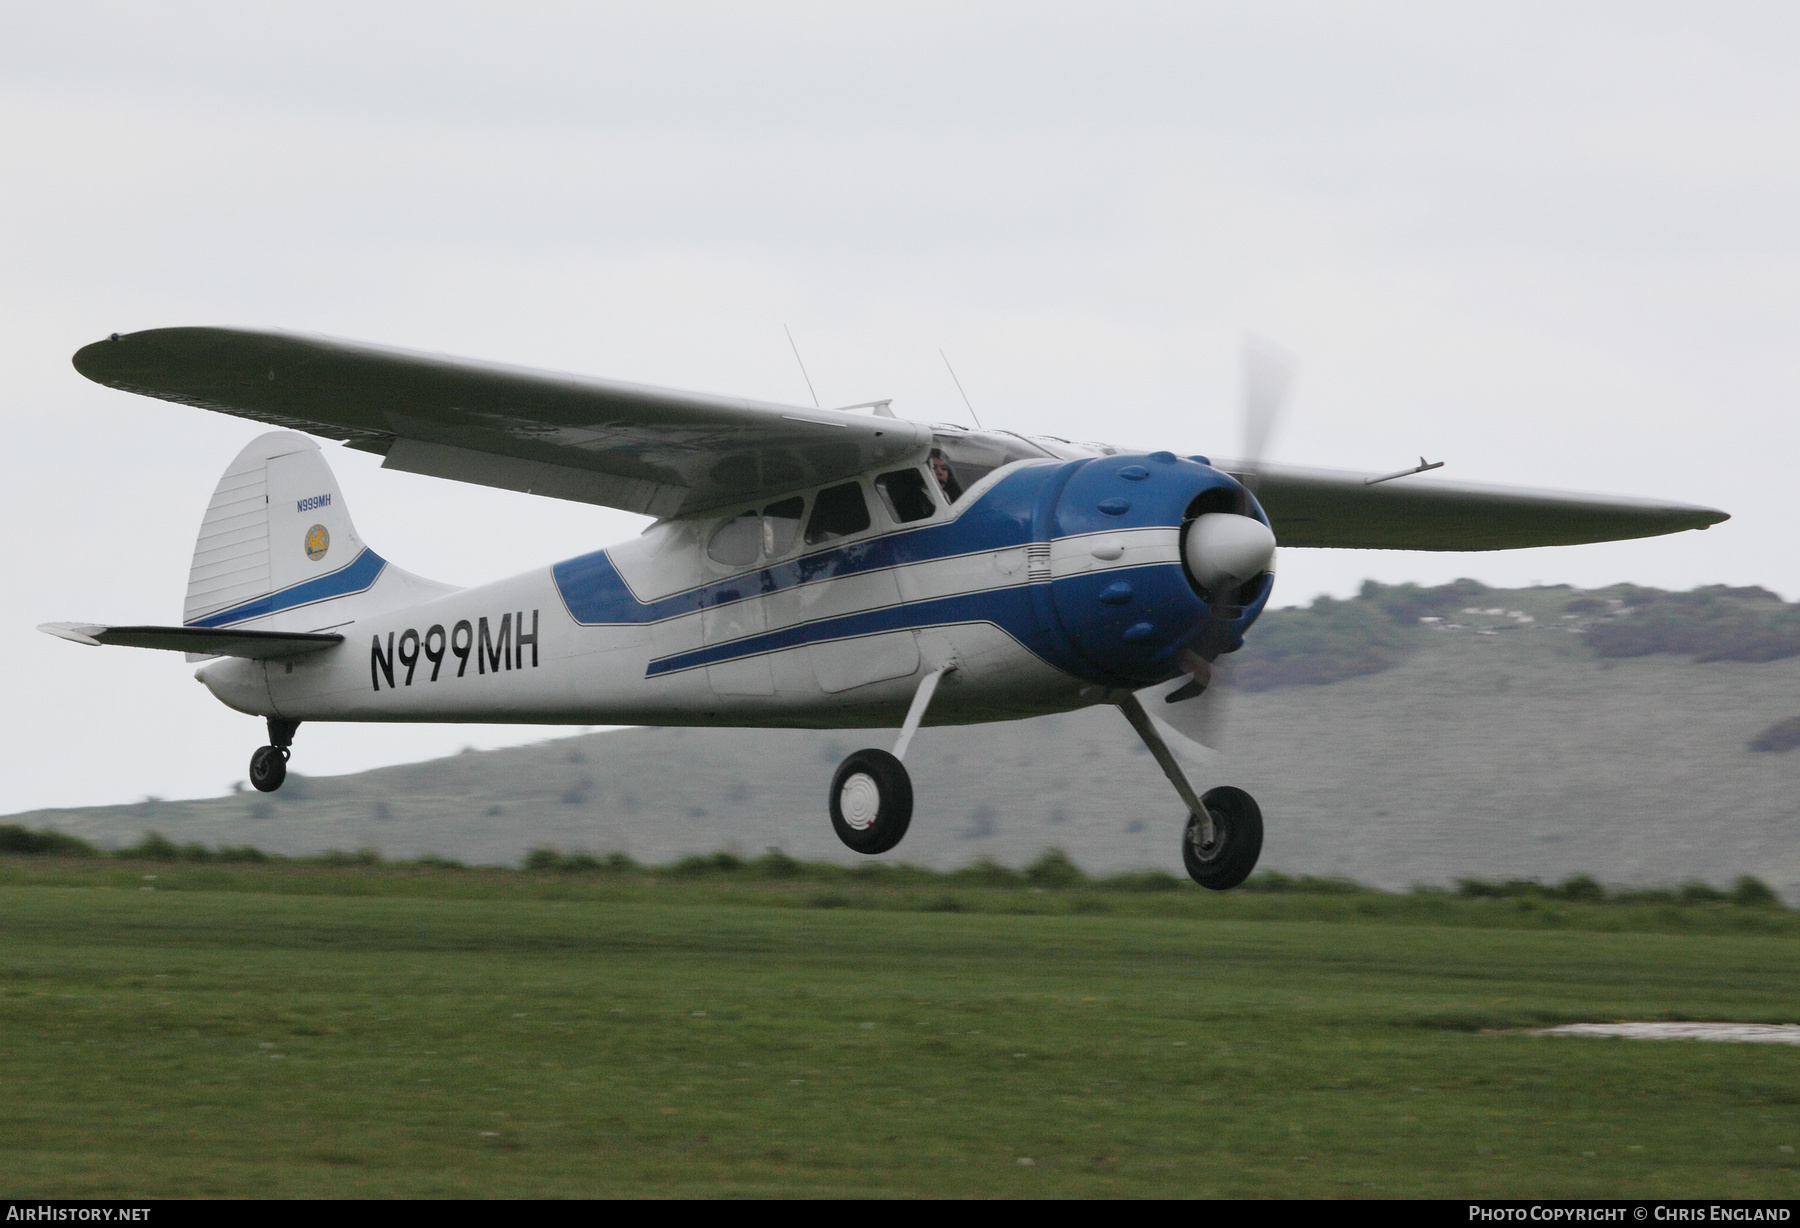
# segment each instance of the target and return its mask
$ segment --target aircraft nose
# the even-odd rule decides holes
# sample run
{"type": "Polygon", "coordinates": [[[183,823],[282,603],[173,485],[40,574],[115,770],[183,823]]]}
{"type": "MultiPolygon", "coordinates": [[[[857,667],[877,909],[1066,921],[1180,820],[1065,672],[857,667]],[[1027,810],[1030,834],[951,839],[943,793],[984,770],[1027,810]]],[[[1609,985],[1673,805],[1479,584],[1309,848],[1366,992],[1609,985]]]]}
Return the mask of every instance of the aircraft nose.
{"type": "Polygon", "coordinates": [[[1202,590],[1210,594],[1241,585],[1269,568],[1276,545],[1275,536],[1268,526],[1249,516],[1219,512],[1201,515],[1189,526],[1183,546],[1183,558],[1189,573],[1202,590]]]}

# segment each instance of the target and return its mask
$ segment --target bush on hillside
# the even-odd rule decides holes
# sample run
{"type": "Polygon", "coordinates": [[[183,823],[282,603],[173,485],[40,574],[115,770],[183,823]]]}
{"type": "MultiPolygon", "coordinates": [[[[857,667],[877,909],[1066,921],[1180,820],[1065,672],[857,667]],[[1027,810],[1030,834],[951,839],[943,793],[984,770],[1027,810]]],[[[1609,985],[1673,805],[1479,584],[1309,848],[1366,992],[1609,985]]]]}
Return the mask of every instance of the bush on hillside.
{"type": "Polygon", "coordinates": [[[1024,871],[1027,882],[1036,887],[1056,888],[1084,885],[1088,878],[1081,869],[1073,863],[1061,848],[1049,848],[1024,871]]]}
{"type": "Polygon", "coordinates": [[[1800,746],[1800,716],[1795,716],[1775,723],[1765,729],[1749,742],[1749,750],[1761,752],[1784,752],[1800,746]]]}
{"type": "Polygon", "coordinates": [[[1783,907],[1779,897],[1766,883],[1752,876],[1744,875],[1735,880],[1730,898],[1732,902],[1742,907],[1783,907]]]}
{"type": "Polygon", "coordinates": [[[1538,899],[1600,904],[1693,906],[1726,904],[1756,908],[1785,908],[1778,894],[1760,879],[1747,875],[1738,877],[1729,892],[1695,879],[1674,888],[1606,888],[1589,875],[1576,874],[1551,887],[1531,878],[1498,882],[1468,878],[1457,880],[1456,894],[1473,899],[1538,899]]]}
{"type": "Polygon", "coordinates": [[[1231,684],[1246,691],[1259,691],[1294,685],[1323,685],[1349,678],[1382,672],[1401,661],[1414,647],[1418,631],[1400,625],[1373,602],[1359,600],[1341,601],[1321,595],[1307,608],[1278,610],[1263,614],[1244,648],[1230,658],[1231,684]]]}
{"type": "Polygon", "coordinates": [[[1290,875],[1275,871],[1265,871],[1254,875],[1244,882],[1241,889],[1247,892],[1278,894],[1338,895],[1370,893],[1374,890],[1342,877],[1325,877],[1309,875],[1290,875]]]}
{"type": "Polygon", "coordinates": [[[0,825],[0,853],[86,857],[99,857],[99,850],[85,840],[47,828],[36,831],[14,824],[0,825]]]}
{"type": "MultiPolygon", "coordinates": [[[[277,859],[262,850],[249,846],[223,846],[213,849],[197,842],[178,845],[156,832],[150,831],[144,834],[136,844],[116,850],[112,855],[123,860],[170,862],[179,861],[202,863],[252,864],[268,862],[277,859]]],[[[327,856],[345,856],[342,854],[328,854],[327,856]]]]}
{"type": "Polygon", "coordinates": [[[982,857],[966,866],[950,872],[948,878],[959,885],[981,887],[1008,887],[1019,886],[1025,882],[1025,875],[1018,871],[998,864],[990,858],[982,857]]]}
{"type": "Polygon", "coordinates": [[[1097,880],[1095,884],[1103,889],[1126,892],[1161,892],[1182,890],[1189,885],[1189,880],[1161,870],[1146,870],[1142,871],[1116,873],[1097,880]]]}
{"type": "Polygon", "coordinates": [[[1746,601],[1764,601],[1782,604],[1784,600],[1776,593],[1760,586],[1742,586],[1710,585],[1697,587],[1693,592],[1746,601]]]}
{"type": "Polygon", "coordinates": [[[1800,655],[1800,605],[1791,605],[1765,590],[1708,586],[1679,594],[1630,586],[1614,589],[1632,612],[1587,627],[1587,643],[1602,658],[1626,658],[1661,653],[1687,655],[1698,661],[1771,661],[1800,655]]]}
{"type": "Polygon", "coordinates": [[[638,870],[642,868],[626,854],[615,851],[602,858],[580,852],[564,855],[555,847],[543,846],[531,850],[524,859],[523,868],[526,872],[575,874],[592,873],[623,873],[638,870]]]}
{"type": "Polygon", "coordinates": [[[803,864],[776,847],[769,847],[764,854],[748,863],[748,867],[759,877],[767,879],[786,879],[800,876],[806,870],[803,864]]]}
{"type": "Polygon", "coordinates": [[[1478,600],[1492,590],[1478,581],[1464,578],[1440,586],[1423,587],[1416,584],[1384,585],[1372,580],[1365,581],[1360,590],[1360,598],[1374,604],[1396,622],[1411,626],[1424,617],[1448,615],[1478,600]]]}
{"type": "MultiPolygon", "coordinates": [[[[155,831],[147,831],[137,844],[116,850],[115,857],[131,860],[172,861],[183,859],[184,850],[155,831]]],[[[204,860],[208,852],[203,846],[192,845],[186,853],[192,860],[204,860]]]]}
{"type": "Polygon", "coordinates": [[[727,850],[705,855],[689,855],[678,860],[669,872],[674,877],[682,878],[703,877],[718,875],[732,875],[744,869],[745,861],[727,850]]]}

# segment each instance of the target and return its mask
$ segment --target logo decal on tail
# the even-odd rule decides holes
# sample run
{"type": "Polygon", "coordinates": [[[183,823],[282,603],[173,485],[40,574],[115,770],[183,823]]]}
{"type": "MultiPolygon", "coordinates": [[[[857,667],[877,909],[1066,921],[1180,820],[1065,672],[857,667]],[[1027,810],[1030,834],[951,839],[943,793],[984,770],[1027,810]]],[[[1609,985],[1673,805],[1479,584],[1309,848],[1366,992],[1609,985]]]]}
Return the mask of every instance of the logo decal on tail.
{"type": "Polygon", "coordinates": [[[316,562],[322,559],[329,549],[330,537],[328,530],[321,524],[315,524],[307,532],[304,543],[306,553],[309,559],[316,562]]]}

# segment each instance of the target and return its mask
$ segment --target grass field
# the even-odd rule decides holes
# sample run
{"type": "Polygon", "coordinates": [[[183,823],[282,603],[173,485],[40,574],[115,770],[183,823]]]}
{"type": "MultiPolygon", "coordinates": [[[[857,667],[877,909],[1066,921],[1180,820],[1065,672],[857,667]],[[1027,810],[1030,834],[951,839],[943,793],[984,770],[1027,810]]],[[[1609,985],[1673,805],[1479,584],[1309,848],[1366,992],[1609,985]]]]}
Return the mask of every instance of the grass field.
{"type": "Polygon", "coordinates": [[[1654,1018],[1795,1022],[1800,916],[1778,907],[1329,892],[1236,893],[971,885],[971,879],[629,872],[590,875],[306,862],[239,864],[0,858],[0,1131],[5,1192],[16,1196],[401,1195],[888,1195],[1795,1196],[1800,1126],[1800,1053],[1786,1046],[1544,1039],[1520,1030],[1553,1022],[1654,1018]]]}

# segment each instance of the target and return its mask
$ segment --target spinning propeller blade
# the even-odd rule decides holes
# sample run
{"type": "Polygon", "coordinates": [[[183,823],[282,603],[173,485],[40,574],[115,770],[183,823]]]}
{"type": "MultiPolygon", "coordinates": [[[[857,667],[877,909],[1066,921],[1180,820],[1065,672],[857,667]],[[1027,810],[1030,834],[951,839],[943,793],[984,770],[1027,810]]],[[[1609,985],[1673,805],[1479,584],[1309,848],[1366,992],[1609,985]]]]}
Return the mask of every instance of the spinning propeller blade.
{"type": "Polygon", "coordinates": [[[1175,749],[1189,758],[1203,758],[1208,754],[1222,750],[1229,686],[1225,668],[1219,663],[1208,663],[1196,656],[1183,664],[1190,666],[1190,672],[1137,693],[1146,711],[1159,725],[1166,741],[1175,749]]]}
{"type": "MultiPolygon", "coordinates": [[[[1137,693],[1147,712],[1189,753],[1221,747],[1225,717],[1224,670],[1217,662],[1225,626],[1238,615],[1245,588],[1268,568],[1276,541],[1267,526],[1246,516],[1212,512],[1190,525],[1183,543],[1184,562],[1207,595],[1210,616],[1183,657],[1184,675],[1137,693]]],[[[1252,337],[1244,344],[1242,424],[1244,485],[1254,493],[1260,468],[1293,384],[1293,359],[1273,344],[1252,337]]]]}
{"type": "Polygon", "coordinates": [[[1256,480],[1293,382],[1294,362],[1284,351],[1263,339],[1247,338],[1243,348],[1243,414],[1242,418],[1243,460],[1247,474],[1245,483],[1254,493],[1256,480]]]}

